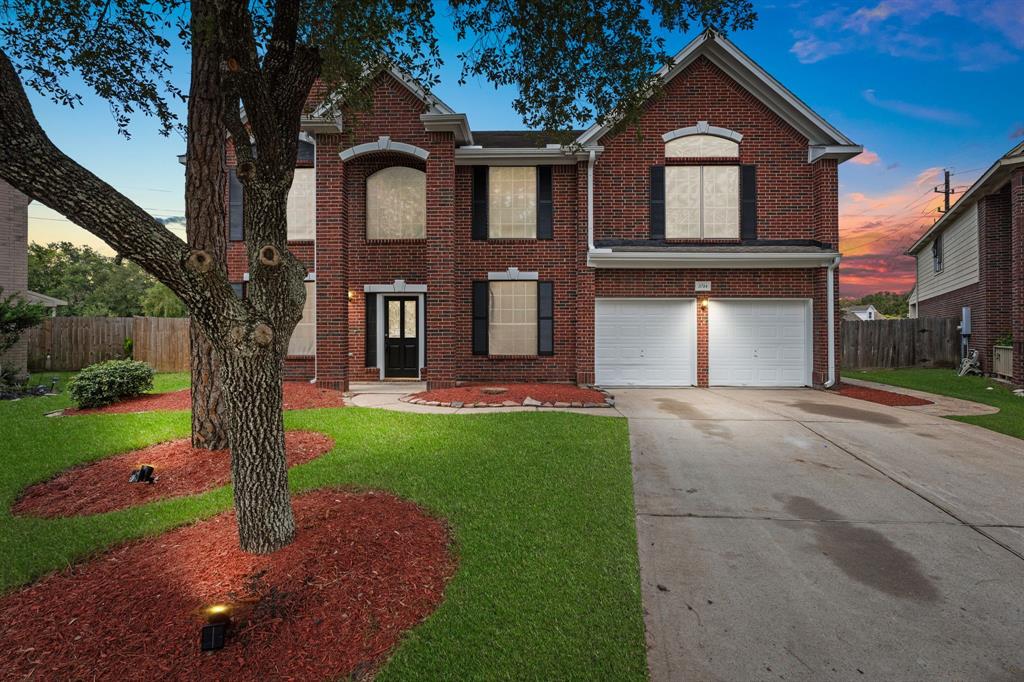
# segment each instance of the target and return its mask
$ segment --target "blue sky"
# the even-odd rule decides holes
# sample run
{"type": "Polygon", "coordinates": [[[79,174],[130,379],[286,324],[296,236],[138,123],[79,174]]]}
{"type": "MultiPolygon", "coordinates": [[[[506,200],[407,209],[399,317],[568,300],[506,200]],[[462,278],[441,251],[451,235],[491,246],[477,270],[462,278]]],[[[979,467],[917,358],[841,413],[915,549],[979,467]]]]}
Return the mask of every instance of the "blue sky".
{"type": "MultiPolygon", "coordinates": [[[[882,289],[905,291],[912,285],[911,259],[897,255],[931,223],[942,196],[930,193],[945,166],[954,170],[954,185],[964,187],[1024,136],[1024,0],[885,0],[881,2],[761,2],[754,2],[760,17],[754,29],[729,36],[735,43],[808,104],[867,150],[865,155],[840,167],[841,245],[845,257],[841,278],[845,294],[859,294],[882,289]]],[[[152,121],[136,119],[130,141],[118,136],[107,105],[93,96],[72,111],[35,96],[32,102],[45,130],[62,149],[158,217],[171,220],[171,226],[183,234],[183,226],[172,219],[183,214],[183,169],[175,157],[185,149],[181,137],[160,138],[152,121]]],[[[523,127],[509,105],[514,93],[478,81],[459,87],[458,46],[440,12],[437,18],[445,63],[435,93],[455,109],[468,113],[473,129],[513,129],[523,127]]],[[[106,249],[100,242],[39,204],[30,206],[30,239],[41,242],[65,239],[106,249]]],[[[173,55],[180,83],[187,84],[188,56],[181,50],[173,55]]],[[[681,48],[697,29],[689,35],[667,35],[669,46],[681,48]]]]}

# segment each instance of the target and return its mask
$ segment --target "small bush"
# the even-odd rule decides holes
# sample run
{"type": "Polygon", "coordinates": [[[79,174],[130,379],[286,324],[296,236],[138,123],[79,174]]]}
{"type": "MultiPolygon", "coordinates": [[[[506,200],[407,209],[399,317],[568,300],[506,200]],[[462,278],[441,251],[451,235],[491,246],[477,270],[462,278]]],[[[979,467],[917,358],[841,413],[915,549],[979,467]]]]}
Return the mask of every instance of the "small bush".
{"type": "Polygon", "coordinates": [[[80,408],[102,407],[113,403],[121,399],[138,395],[152,388],[154,371],[147,363],[133,360],[112,360],[92,365],[84,369],[72,379],[67,390],[80,408]]]}

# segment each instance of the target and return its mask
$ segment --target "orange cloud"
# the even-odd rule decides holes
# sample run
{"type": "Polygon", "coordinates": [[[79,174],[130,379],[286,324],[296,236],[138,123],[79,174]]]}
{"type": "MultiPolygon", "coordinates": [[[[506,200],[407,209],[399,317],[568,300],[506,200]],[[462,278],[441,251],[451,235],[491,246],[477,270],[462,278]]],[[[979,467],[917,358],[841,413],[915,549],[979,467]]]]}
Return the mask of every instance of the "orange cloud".
{"type": "Polygon", "coordinates": [[[879,162],[880,158],[877,153],[865,149],[862,153],[850,160],[851,163],[859,165],[871,165],[879,162]]]}
{"type": "Polygon", "coordinates": [[[840,272],[840,285],[844,296],[858,296],[882,290],[906,292],[914,285],[915,259],[902,254],[931,225],[938,216],[934,209],[942,202],[942,196],[931,191],[943,173],[941,168],[929,168],[923,170],[912,180],[887,192],[872,194],[861,192],[851,192],[840,197],[840,250],[843,256],[840,272]]]}

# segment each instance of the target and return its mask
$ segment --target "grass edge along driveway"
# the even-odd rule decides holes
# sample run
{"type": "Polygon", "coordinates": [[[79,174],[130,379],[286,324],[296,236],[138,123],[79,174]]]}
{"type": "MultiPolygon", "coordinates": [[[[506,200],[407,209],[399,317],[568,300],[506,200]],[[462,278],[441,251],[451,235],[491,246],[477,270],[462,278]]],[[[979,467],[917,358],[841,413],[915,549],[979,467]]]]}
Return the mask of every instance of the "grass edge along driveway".
{"type": "MultiPolygon", "coordinates": [[[[287,412],[286,427],[322,431],[337,441],[329,455],[290,471],[290,483],[295,492],[331,486],[385,489],[412,500],[451,523],[460,568],[446,590],[445,602],[427,621],[411,631],[379,674],[379,680],[496,679],[646,679],[646,663],[626,420],[561,413],[460,415],[425,415],[347,408],[287,412]]],[[[8,590],[124,540],[157,533],[231,508],[230,488],[91,517],[49,520],[11,517],[8,510],[21,488],[76,464],[188,434],[188,416],[185,412],[45,418],[42,413],[70,404],[63,396],[0,403],[0,420],[8,432],[0,458],[0,590],[8,590]]],[[[182,388],[183,376],[158,377],[157,390],[182,388]]]]}
{"type": "Polygon", "coordinates": [[[979,426],[1024,440],[1024,399],[1013,394],[1007,385],[989,378],[977,376],[958,377],[953,369],[928,369],[910,368],[890,370],[854,370],[844,371],[844,376],[853,379],[860,379],[928,392],[976,402],[999,408],[1000,412],[990,415],[968,416],[951,416],[947,418],[979,426]]]}

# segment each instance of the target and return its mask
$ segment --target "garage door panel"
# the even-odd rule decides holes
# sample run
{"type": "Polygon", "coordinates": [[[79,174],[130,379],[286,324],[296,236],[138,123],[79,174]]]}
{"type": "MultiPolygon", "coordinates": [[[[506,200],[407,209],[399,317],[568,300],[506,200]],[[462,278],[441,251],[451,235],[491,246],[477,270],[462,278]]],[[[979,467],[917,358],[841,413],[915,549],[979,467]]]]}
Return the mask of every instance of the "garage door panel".
{"type": "Polygon", "coordinates": [[[709,384],[715,385],[762,386],[802,386],[808,384],[810,351],[808,337],[810,318],[805,300],[712,300],[709,304],[709,384]]]}
{"type": "Polygon", "coordinates": [[[695,355],[694,350],[695,332],[694,301],[667,299],[597,299],[595,306],[595,371],[597,383],[606,385],[657,386],[693,384],[695,355]]]}

